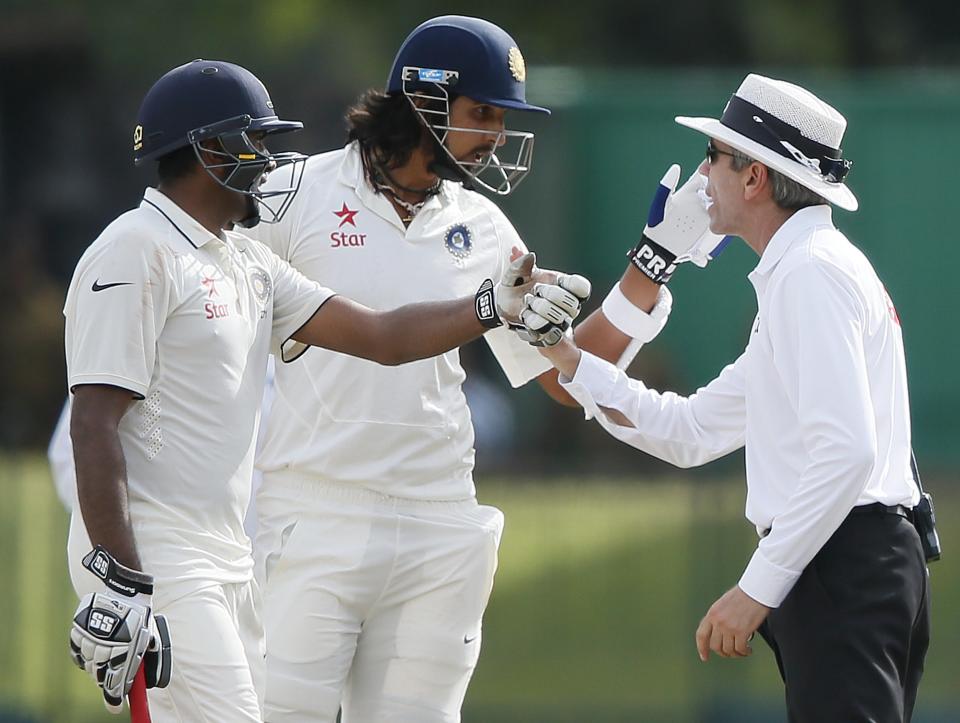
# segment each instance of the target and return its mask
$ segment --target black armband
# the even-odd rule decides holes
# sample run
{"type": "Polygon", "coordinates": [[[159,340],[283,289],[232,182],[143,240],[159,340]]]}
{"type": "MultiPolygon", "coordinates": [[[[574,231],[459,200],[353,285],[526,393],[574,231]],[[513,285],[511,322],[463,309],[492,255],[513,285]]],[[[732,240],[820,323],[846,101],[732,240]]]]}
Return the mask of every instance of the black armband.
{"type": "Polygon", "coordinates": [[[650,239],[644,234],[634,249],[628,252],[627,257],[633,265],[653,282],[661,285],[668,282],[676,268],[676,255],[650,239]]]}
{"type": "Polygon", "coordinates": [[[153,595],[153,577],[148,574],[128,568],[117,562],[107,550],[98,544],[94,549],[85,556],[82,562],[83,566],[103,581],[109,589],[127,597],[133,597],[138,594],[153,595]]]}
{"type": "Polygon", "coordinates": [[[488,329],[497,328],[503,324],[497,312],[496,307],[492,280],[488,278],[481,285],[475,295],[475,310],[477,318],[481,325],[488,329]]]}

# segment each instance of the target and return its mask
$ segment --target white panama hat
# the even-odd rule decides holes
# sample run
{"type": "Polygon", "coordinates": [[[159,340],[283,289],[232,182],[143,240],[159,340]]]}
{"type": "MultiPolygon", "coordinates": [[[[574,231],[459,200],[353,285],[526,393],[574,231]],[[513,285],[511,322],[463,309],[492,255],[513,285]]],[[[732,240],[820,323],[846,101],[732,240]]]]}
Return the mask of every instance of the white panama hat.
{"type": "Polygon", "coordinates": [[[858,201],[843,180],[851,165],[851,161],[843,159],[840,146],[847,123],[840,113],[808,91],[796,85],[750,73],[728,102],[720,119],[677,116],[676,122],[727,144],[822,196],[831,203],[850,211],[857,211],[858,201]]]}

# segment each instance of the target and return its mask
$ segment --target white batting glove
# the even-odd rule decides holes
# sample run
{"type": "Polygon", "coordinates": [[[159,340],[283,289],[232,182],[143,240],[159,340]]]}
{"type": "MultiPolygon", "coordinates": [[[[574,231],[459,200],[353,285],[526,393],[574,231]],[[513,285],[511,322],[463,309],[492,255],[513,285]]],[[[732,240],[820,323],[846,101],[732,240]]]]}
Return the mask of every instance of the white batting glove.
{"type": "Polygon", "coordinates": [[[164,687],[169,683],[171,671],[170,637],[165,617],[151,613],[152,576],[119,565],[105,549],[98,546],[83,559],[83,564],[105,583],[107,590],[99,593],[89,593],[83,597],[73,619],[70,635],[71,656],[76,665],[90,674],[102,690],[105,707],[112,713],[121,713],[126,696],[142,663],[144,667],[147,688],[164,687]]]}
{"type": "MultiPolygon", "coordinates": [[[[504,271],[500,282],[494,286],[489,279],[483,283],[477,293],[476,302],[477,317],[485,327],[494,328],[504,323],[516,330],[525,327],[520,315],[527,309],[527,296],[540,299],[539,306],[543,320],[564,317],[568,326],[579,314],[583,304],[590,296],[590,282],[581,276],[537,268],[535,254],[529,252],[512,261],[504,271]]],[[[553,324],[562,322],[548,321],[553,324]]]]}
{"type": "MultiPolygon", "coordinates": [[[[525,296],[521,317],[522,325],[513,327],[519,337],[534,346],[553,346],[561,340],[579,313],[581,302],[580,298],[558,286],[535,284],[534,293],[525,296]]],[[[588,298],[590,291],[589,282],[582,277],[573,277],[587,284],[577,290],[588,298]]]]}
{"type": "Polygon", "coordinates": [[[662,284],[668,282],[678,263],[690,262],[702,268],[725,248],[730,238],[710,232],[708,210],[709,200],[705,192],[707,178],[695,171],[679,190],[675,190],[680,177],[680,165],[673,164],[664,175],[650,206],[647,223],[640,241],[628,254],[631,263],[655,283],[662,284]]]}

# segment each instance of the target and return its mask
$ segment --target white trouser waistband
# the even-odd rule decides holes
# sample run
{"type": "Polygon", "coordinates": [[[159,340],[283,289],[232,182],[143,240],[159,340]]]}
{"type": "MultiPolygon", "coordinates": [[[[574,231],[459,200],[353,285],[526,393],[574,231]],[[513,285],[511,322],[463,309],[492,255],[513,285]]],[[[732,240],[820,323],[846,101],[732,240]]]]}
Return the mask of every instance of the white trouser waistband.
{"type": "Polygon", "coordinates": [[[264,473],[261,494],[269,494],[276,492],[296,495],[297,499],[310,500],[335,501],[394,509],[438,509],[449,510],[468,509],[478,505],[475,497],[447,500],[420,499],[389,495],[360,485],[333,482],[290,470],[264,473]]]}

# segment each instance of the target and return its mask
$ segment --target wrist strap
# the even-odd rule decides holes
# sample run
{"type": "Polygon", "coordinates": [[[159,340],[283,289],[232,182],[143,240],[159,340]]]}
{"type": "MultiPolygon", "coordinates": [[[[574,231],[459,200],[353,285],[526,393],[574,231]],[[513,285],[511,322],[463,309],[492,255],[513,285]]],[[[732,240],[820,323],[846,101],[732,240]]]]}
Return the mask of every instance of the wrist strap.
{"type": "Polygon", "coordinates": [[[109,589],[128,597],[134,597],[139,594],[153,595],[153,577],[148,574],[128,568],[117,562],[109,552],[98,544],[94,549],[85,556],[82,562],[83,566],[104,582],[109,589]]]}
{"type": "Polygon", "coordinates": [[[488,278],[484,280],[475,295],[475,311],[477,318],[481,325],[488,329],[498,328],[502,323],[497,312],[495,303],[494,288],[492,280],[488,278]]]}
{"type": "Polygon", "coordinates": [[[666,284],[676,268],[676,260],[677,256],[652,240],[644,234],[634,249],[628,252],[627,257],[634,266],[652,281],[658,284],[666,284]]]}

